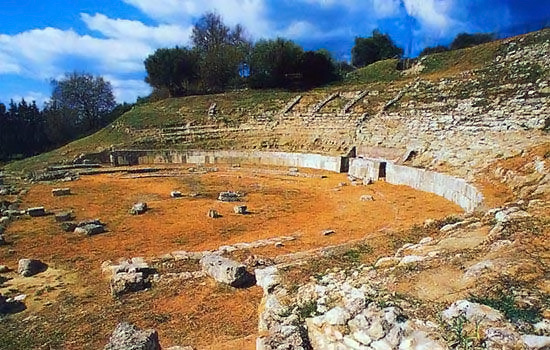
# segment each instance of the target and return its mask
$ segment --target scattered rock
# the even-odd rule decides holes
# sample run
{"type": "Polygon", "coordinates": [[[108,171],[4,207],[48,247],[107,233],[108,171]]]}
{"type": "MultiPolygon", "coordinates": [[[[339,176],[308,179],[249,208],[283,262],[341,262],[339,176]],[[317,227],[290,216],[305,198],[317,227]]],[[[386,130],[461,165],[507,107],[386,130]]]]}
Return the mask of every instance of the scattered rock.
{"type": "Polygon", "coordinates": [[[397,266],[401,260],[401,258],[395,257],[382,257],[375,263],[375,267],[378,268],[389,268],[397,266]]]}
{"type": "Polygon", "coordinates": [[[29,277],[37,274],[46,270],[48,266],[39,260],[31,259],[20,259],[18,263],[18,273],[24,277],[29,277]]]}
{"type": "Polygon", "coordinates": [[[275,287],[280,284],[280,277],[278,273],[278,268],[275,266],[271,266],[261,269],[255,269],[256,284],[264,290],[264,294],[270,293],[273,289],[275,287]]]}
{"type": "Polygon", "coordinates": [[[550,337],[548,336],[527,335],[523,335],[522,338],[523,342],[528,350],[532,350],[547,349],[550,347],[550,337]]]}
{"type": "Polygon", "coordinates": [[[507,222],[516,219],[530,217],[531,215],[517,207],[512,207],[497,211],[495,214],[495,220],[499,223],[507,222]]]}
{"type": "Polygon", "coordinates": [[[129,260],[123,259],[117,264],[113,264],[109,261],[102,263],[102,269],[103,273],[112,273],[110,284],[111,294],[115,297],[128,293],[144,290],[151,286],[151,281],[155,276],[156,270],[150,267],[143,258],[136,257],[129,260]]]}
{"type": "Polygon", "coordinates": [[[486,349],[522,349],[520,337],[518,333],[510,329],[502,328],[491,327],[484,330],[485,336],[485,342],[487,346],[486,349]]]}
{"type": "Polygon", "coordinates": [[[183,197],[183,194],[179,191],[172,191],[170,194],[171,197],[174,198],[179,198],[183,197]]]}
{"type": "Polygon", "coordinates": [[[76,222],[62,222],[61,224],[61,228],[66,232],[74,232],[78,225],[76,222]]]}
{"type": "Polygon", "coordinates": [[[66,196],[71,194],[71,189],[69,188],[57,188],[52,190],[52,194],[54,197],[59,196],[66,196]]]}
{"type": "Polygon", "coordinates": [[[466,300],[460,300],[453,303],[449,308],[442,312],[443,319],[448,321],[454,318],[456,318],[462,315],[469,321],[479,321],[483,320],[490,321],[501,321],[504,317],[501,312],[492,308],[488,306],[476,303],[471,302],[466,300]]]}
{"type": "Polygon", "coordinates": [[[146,212],[148,209],[147,203],[143,202],[139,202],[135,204],[134,204],[132,208],[129,211],[130,214],[135,215],[140,215],[146,212]]]}
{"type": "Polygon", "coordinates": [[[208,213],[207,214],[208,217],[213,218],[220,218],[221,216],[217,211],[213,209],[209,209],[208,213]]]}
{"type": "Polygon", "coordinates": [[[362,195],[360,198],[360,200],[361,202],[374,201],[374,197],[371,195],[362,195]]]}
{"type": "Polygon", "coordinates": [[[227,202],[236,202],[241,200],[242,195],[240,193],[228,191],[226,192],[221,192],[218,197],[219,202],[220,201],[227,202]]]}
{"type": "Polygon", "coordinates": [[[135,326],[125,322],[123,322],[118,324],[111,336],[108,343],[103,350],[161,350],[157,331],[152,329],[144,330],[140,330],[135,326]]]}
{"type": "Polygon", "coordinates": [[[234,211],[237,215],[238,214],[244,215],[248,213],[247,210],[247,206],[244,205],[234,206],[234,211]]]}
{"type": "Polygon", "coordinates": [[[148,288],[149,282],[148,284],[142,272],[121,272],[113,275],[111,279],[110,286],[112,296],[119,296],[127,293],[140,291],[148,288]]]}
{"type": "Polygon", "coordinates": [[[89,236],[100,234],[105,232],[105,227],[104,225],[92,224],[88,224],[83,226],[79,226],[74,229],[74,233],[81,234],[83,234],[89,236]]]}
{"type": "Polygon", "coordinates": [[[27,214],[32,217],[39,217],[47,215],[44,207],[33,207],[35,208],[31,208],[27,209],[27,214]]]}
{"type": "Polygon", "coordinates": [[[253,276],[246,271],[246,266],[221,256],[214,254],[210,254],[204,256],[200,261],[200,265],[202,266],[202,270],[218,282],[227,284],[234,287],[241,287],[249,283],[253,280],[253,276]]]}
{"type": "Polygon", "coordinates": [[[66,211],[68,212],[63,212],[55,214],[55,218],[56,222],[65,222],[70,221],[74,219],[74,216],[72,212],[70,211],[66,211]]]}
{"type": "Polygon", "coordinates": [[[400,266],[407,265],[420,262],[426,259],[426,257],[425,256],[410,255],[402,257],[399,263],[400,266]]]}
{"type": "Polygon", "coordinates": [[[3,234],[0,234],[0,246],[6,245],[7,243],[3,234]]]}
{"type": "Polygon", "coordinates": [[[10,271],[8,267],[5,265],[0,265],[0,273],[5,273],[10,271]]]}
{"type": "Polygon", "coordinates": [[[324,230],[320,233],[324,236],[328,236],[331,235],[335,233],[335,231],[331,229],[325,229],[327,230],[324,230]]]}

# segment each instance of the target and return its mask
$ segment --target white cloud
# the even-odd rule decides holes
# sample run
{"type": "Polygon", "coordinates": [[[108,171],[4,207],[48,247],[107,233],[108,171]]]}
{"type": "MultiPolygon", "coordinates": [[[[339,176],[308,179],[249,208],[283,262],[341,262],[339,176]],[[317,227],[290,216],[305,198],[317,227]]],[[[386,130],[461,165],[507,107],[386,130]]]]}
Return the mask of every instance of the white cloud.
{"type": "Polygon", "coordinates": [[[256,36],[261,37],[268,35],[270,32],[270,25],[266,15],[266,5],[265,0],[157,0],[153,1],[149,0],[122,0],[125,2],[140,9],[143,13],[163,23],[174,23],[183,24],[186,26],[193,25],[197,18],[206,12],[213,11],[221,15],[225,23],[232,25],[241,24],[256,36]]]}
{"type": "Polygon", "coordinates": [[[65,71],[76,69],[78,67],[70,67],[61,62],[70,58],[89,60],[96,63],[99,69],[106,71],[135,72],[143,69],[142,60],[154,49],[146,43],[133,40],[113,39],[101,39],[92,37],[88,35],[80,35],[72,30],[65,31],[53,28],[31,30],[14,35],[0,35],[0,56],[7,56],[11,58],[8,64],[14,71],[16,66],[19,74],[26,76],[43,79],[57,76],[65,71]]]}
{"type": "Polygon", "coordinates": [[[81,17],[89,29],[97,31],[109,38],[126,40],[151,42],[166,46],[172,46],[185,44],[189,44],[189,38],[193,27],[184,28],[177,25],[167,25],[165,24],[154,27],[147,26],[141,22],[123,19],[112,19],[102,14],[90,15],[82,12],[81,17]]]}
{"type": "Polygon", "coordinates": [[[384,18],[393,16],[398,14],[400,7],[401,0],[372,0],[372,7],[375,13],[377,18],[384,18]]]}
{"type": "Polygon", "coordinates": [[[450,16],[451,2],[447,0],[403,0],[403,1],[407,14],[417,19],[425,29],[440,31],[438,32],[441,34],[445,33],[453,23],[454,21],[450,16]]]}
{"type": "Polygon", "coordinates": [[[132,79],[120,79],[115,76],[109,75],[103,77],[112,84],[113,92],[117,101],[133,102],[136,101],[137,97],[145,97],[151,93],[151,87],[142,80],[132,79]]]}
{"type": "Polygon", "coordinates": [[[336,28],[331,30],[323,29],[307,21],[294,21],[285,28],[281,30],[274,32],[279,37],[287,38],[295,40],[305,39],[312,40],[319,40],[332,38],[342,36],[346,34],[348,30],[347,28],[336,28]]]}

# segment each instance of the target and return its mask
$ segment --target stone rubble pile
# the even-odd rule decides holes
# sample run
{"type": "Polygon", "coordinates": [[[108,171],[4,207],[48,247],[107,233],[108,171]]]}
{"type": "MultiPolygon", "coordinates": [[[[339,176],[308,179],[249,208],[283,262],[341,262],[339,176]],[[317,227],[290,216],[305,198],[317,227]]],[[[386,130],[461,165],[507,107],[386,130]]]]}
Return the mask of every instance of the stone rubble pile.
{"type": "Polygon", "coordinates": [[[143,258],[136,257],[129,260],[127,259],[122,259],[116,264],[110,261],[107,261],[102,264],[102,272],[111,275],[110,284],[111,294],[116,297],[129,293],[144,290],[150,287],[153,280],[157,278],[156,270],[150,267],[143,258]]]}

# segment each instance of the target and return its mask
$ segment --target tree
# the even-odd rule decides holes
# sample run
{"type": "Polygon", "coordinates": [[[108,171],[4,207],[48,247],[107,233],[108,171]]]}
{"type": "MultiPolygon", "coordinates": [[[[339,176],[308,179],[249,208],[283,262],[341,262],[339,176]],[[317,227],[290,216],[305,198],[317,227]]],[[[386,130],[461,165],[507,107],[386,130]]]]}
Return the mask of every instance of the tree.
{"type": "Polygon", "coordinates": [[[355,39],[355,44],[352,50],[352,64],[357,67],[362,67],[380,60],[402,56],[403,50],[396,46],[388,34],[382,34],[379,30],[374,30],[372,36],[367,38],[357,37],[355,39]]]}
{"type": "Polygon", "coordinates": [[[250,56],[250,85],[255,88],[261,88],[288,87],[292,81],[292,77],[300,74],[301,62],[301,58],[303,54],[303,50],[300,46],[289,40],[278,38],[274,40],[261,40],[256,43],[250,56]]]}
{"type": "Polygon", "coordinates": [[[476,33],[472,34],[464,33],[459,33],[452,42],[450,46],[450,50],[455,50],[474,46],[493,41],[495,40],[495,35],[491,33],[476,33]]]}
{"type": "Polygon", "coordinates": [[[310,51],[305,52],[301,60],[301,72],[304,86],[308,88],[325,84],[335,80],[337,76],[336,71],[336,67],[329,52],[325,50],[321,50],[316,52],[310,51]]]}
{"type": "Polygon", "coordinates": [[[168,49],[165,48],[156,50],[152,55],[148,56],[144,63],[147,73],[145,81],[157,90],[167,89],[169,93],[169,97],[174,97],[183,96],[195,89],[199,79],[199,55],[197,51],[176,47],[168,49]]]}
{"type": "Polygon", "coordinates": [[[111,111],[115,108],[116,104],[110,83],[99,76],[95,76],[85,73],[76,73],[66,74],[64,78],[59,81],[55,80],[52,81],[52,95],[49,104],[50,108],[54,107],[58,111],[62,111],[65,115],[69,115],[75,119],[75,123],[79,128],[81,132],[88,132],[97,129],[105,124],[105,120],[111,111]]]}
{"type": "Polygon", "coordinates": [[[239,68],[245,60],[250,50],[251,45],[244,35],[244,30],[242,26],[238,25],[231,29],[224,24],[220,16],[214,13],[205,13],[194,26],[191,37],[193,43],[200,56],[201,63],[200,68],[201,80],[207,91],[222,91],[233,82],[239,78],[239,68]]]}
{"type": "Polygon", "coordinates": [[[420,52],[419,57],[421,57],[436,53],[444,52],[449,50],[446,46],[440,45],[436,45],[438,46],[431,47],[427,47],[425,48],[420,52]]]}

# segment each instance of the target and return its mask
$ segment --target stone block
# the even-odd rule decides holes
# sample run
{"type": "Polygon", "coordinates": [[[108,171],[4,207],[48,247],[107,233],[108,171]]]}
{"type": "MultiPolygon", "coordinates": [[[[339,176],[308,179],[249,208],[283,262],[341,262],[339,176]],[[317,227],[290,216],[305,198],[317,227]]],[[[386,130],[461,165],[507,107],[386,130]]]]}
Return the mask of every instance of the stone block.
{"type": "Polygon", "coordinates": [[[141,330],[128,323],[124,322],[118,324],[111,336],[108,343],[103,350],[161,350],[157,331],[152,329],[146,330],[141,330]]]}
{"type": "Polygon", "coordinates": [[[105,227],[102,225],[93,224],[90,224],[86,225],[77,227],[74,229],[74,233],[80,234],[84,234],[88,236],[90,236],[103,233],[105,232],[105,227]]]}
{"type": "Polygon", "coordinates": [[[70,188],[57,188],[52,190],[52,194],[54,197],[61,196],[66,196],[71,194],[71,192],[70,188]]]}
{"type": "Polygon", "coordinates": [[[32,217],[39,217],[47,215],[44,207],[35,207],[27,209],[27,214],[32,217]]]}
{"type": "Polygon", "coordinates": [[[25,277],[29,277],[37,274],[46,270],[48,266],[39,260],[33,259],[20,259],[18,263],[18,272],[21,276],[25,277]]]}
{"type": "Polygon", "coordinates": [[[247,206],[241,205],[239,206],[235,206],[234,209],[235,214],[241,214],[243,215],[248,213],[247,208],[247,206]]]}
{"type": "Polygon", "coordinates": [[[147,203],[143,202],[139,202],[135,204],[134,204],[132,208],[129,210],[130,214],[135,215],[140,215],[146,212],[148,209],[147,203]]]}
{"type": "Polygon", "coordinates": [[[252,281],[253,277],[246,269],[245,265],[236,262],[221,256],[214,254],[210,254],[205,256],[199,261],[203,271],[213,278],[218,282],[227,284],[234,287],[240,287],[245,285],[252,281]]]}

